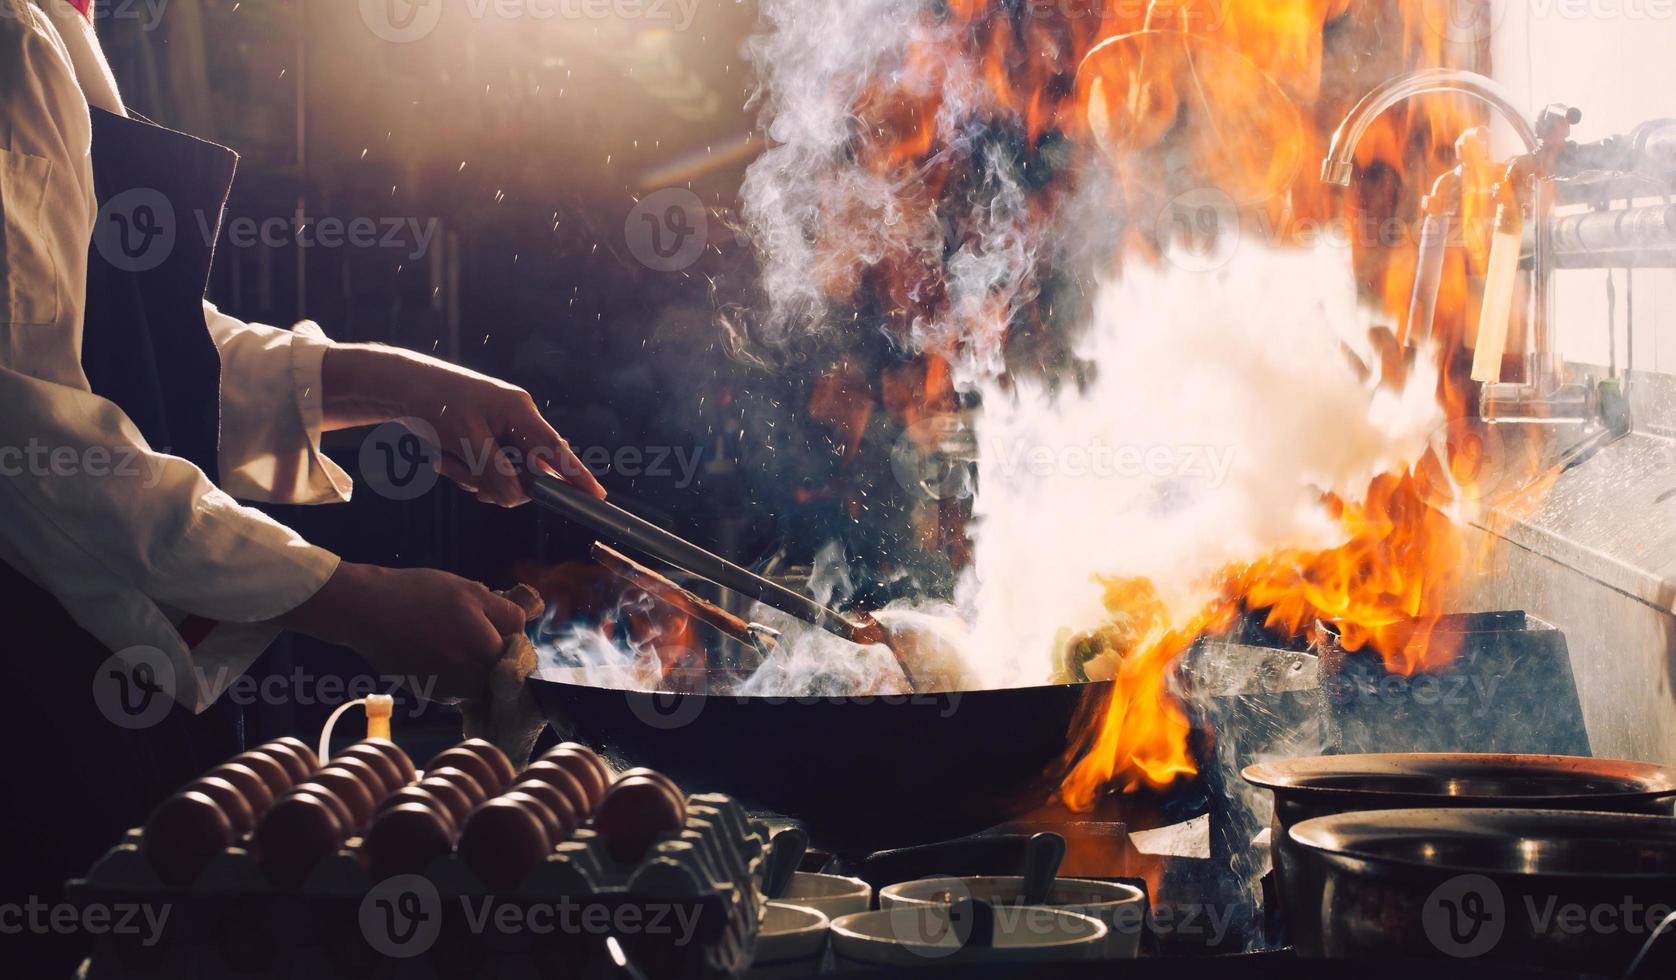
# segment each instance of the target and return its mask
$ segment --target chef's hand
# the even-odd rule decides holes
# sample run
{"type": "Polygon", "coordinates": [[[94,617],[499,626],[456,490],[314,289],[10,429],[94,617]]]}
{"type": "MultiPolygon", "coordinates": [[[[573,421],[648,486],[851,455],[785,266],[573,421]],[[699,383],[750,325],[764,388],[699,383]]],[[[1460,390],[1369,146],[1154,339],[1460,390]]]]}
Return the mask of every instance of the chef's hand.
{"type": "Polygon", "coordinates": [[[558,474],[563,480],[603,499],[605,491],[564,440],[544,419],[530,395],[521,388],[437,359],[399,349],[365,345],[337,345],[327,351],[323,365],[324,428],[333,429],[379,423],[398,418],[419,418],[433,427],[439,437],[440,472],[483,502],[512,507],[529,501],[520,476],[532,470],[558,474]]]}
{"type": "Polygon", "coordinates": [[[279,621],[286,628],[355,650],[379,673],[415,679],[421,685],[434,681],[434,687],[415,692],[435,701],[481,696],[490,671],[503,652],[506,638],[524,630],[526,610],[477,583],[445,572],[428,569],[396,569],[344,562],[316,594],[279,621]]]}

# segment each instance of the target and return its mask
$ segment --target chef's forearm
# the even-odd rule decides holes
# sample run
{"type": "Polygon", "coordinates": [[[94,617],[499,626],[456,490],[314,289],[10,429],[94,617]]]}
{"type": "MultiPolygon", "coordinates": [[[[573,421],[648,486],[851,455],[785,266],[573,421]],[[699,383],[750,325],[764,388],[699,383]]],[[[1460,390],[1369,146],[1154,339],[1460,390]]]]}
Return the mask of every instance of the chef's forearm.
{"type": "Polygon", "coordinates": [[[417,413],[413,404],[414,374],[429,365],[430,358],[397,348],[366,344],[338,344],[326,353],[322,366],[323,410],[322,424],[327,431],[381,423],[417,413]]]}
{"type": "Polygon", "coordinates": [[[402,403],[388,392],[388,384],[384,377],[390,368],[386,363],[392,355],[389,349],[373,345],[339,344],[326,353],[322,364],[323,428],[328,431],[382,423],[402,416],[402,403]]]}
{"type": "MultiPolygon", "coordinates": [[[[325,354],[322,366],[323,426],[327,431],[382,423],[406,416],[435,420],[448,410],[447,394],[461,377],[482,377],[466,369],[414,351],[374,344],[334,344],[325,354]]],[[[474,406],[461,405],[461,411],[474,406]]]]}

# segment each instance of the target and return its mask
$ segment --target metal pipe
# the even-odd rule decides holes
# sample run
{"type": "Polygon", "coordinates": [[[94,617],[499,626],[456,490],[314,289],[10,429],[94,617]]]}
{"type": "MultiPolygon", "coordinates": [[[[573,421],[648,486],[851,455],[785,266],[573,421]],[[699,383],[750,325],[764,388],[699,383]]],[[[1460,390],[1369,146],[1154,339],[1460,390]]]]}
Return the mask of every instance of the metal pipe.
{"type": "MultiPolygon", "coordinates": [[[[1552,220],[1548,236],[1554,268],[1601,268],[1676,267],[1676,204],[1601,211],[1590,211],[1558,217],[1552,220]]],[[[1527,238],[1527,249],[1535,243],[1527,238]]]]}
{"type": "MultiPolygon", "coordinates": [[[[1530,381],[1519,397],[1541,399],[1557,393],[1565,385],[1553,341],[1550,250],[1546,227],[1554,198],[1552,174],[1554,159],[1563,149],[1569,127],[1580,120],[1580,112],[1565,106],[1550,106],[1534,124],[1497,82],[1476,72],[1436,67],[1389,80],[1374,89],[1355,106],[1334,133],[1322,166],[1322,180],[1346,188],[1353,180],[1355,150],[1374,120],[1398,103],[1424,94],[1447,93],[1469,96],[1495,109],[1507,120],[1526,147],[1526,155],[1514,160],[1507,177],[1521,185],[1529,179],[1532,193],[1531,210],[1535,227],[1532,270],[1534,300],[1530,381]]],[[[1486,392],[1486,404],[1496,401],[1486,392]]],[[[1520,186],[1509,186],[1517,194],[1520,186]]]]}
{"type": "Polygon", "coordinates": [[[1465,70],[1438,68],[1424,70],[1389,80],[1370,92],[1356,105],[1334,133],[1322,167],[1322,181],[1341,187],[1350,187],[1354,174],[1354,154],[1368,128],[1376,118],[1400,102],[1425,94],[1450,93],[1471,96],[1500,111],[1526,145],[1528,151],[1537,150],[1540,141],[1532,122],[1500,85],[1488,77],[1465,70]]]}

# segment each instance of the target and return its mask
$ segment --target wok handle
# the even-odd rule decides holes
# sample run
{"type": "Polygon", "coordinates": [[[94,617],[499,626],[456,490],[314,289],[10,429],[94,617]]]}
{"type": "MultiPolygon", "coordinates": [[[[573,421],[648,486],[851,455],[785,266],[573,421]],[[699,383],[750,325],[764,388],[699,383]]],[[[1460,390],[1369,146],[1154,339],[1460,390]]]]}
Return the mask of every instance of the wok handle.
{"type": "Polygon", "coordinates": [[[529,488],[531,498],[543,507],[578,524],[593,533],[657,559],[858,644],[877,642],[877,624],[853,622],[831,609],[714,554],[607,501],[601,500],[573,487],[551,474],[533,474],[529,488]]]}

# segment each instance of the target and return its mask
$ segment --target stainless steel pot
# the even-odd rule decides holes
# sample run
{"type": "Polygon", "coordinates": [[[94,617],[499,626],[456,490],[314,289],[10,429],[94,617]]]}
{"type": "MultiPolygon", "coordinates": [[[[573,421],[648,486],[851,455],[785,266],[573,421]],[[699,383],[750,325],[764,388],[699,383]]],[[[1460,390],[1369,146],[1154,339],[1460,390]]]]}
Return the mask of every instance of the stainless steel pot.
{"type": "Polygon", "coordinates": [[[1676,818],[1654,816],[1531,809],[1404,809],[1340,814],[1303,821],[1290,830],[1292,841],[1319,859],[1323,886],[1319,901],[1322,951],[1332,959],[1466,959],[1550,970],[1620,977],[1676,903],[1676,818]]]}
{"type": "Polygon", "coordinates": [[[1269,762],[1247,767],[1242,774],[1248,782],[1273,791],[1275,801],[1271,832],[1271,853],[1280,905],[1289,940],[1303,956],[1324,956],[1318,911],[1324,873],[1311,855],[1293,844],[1288,832],[1302,821],[1331,814],[1410,808],[1533,808],[1669,815],[1676,812],[1676,770],[1651,764],[1564,756],[1465,754],[1371,754],[1317,757],[1269,762]]]}

